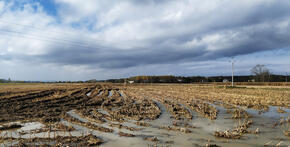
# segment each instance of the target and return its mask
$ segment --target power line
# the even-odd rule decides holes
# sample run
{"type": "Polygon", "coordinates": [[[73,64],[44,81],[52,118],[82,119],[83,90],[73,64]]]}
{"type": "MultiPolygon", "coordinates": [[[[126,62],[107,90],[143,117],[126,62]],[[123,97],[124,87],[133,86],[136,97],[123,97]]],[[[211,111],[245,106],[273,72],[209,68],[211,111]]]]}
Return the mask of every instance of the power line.
{"type": "MultiPolygon", "coordinates": [[[[60,35],[60,34],[63,35],[67,33],[65,32],[52,31],[48,32],[50,35],[46,35],[47,33],[47,30],[45,34],[43,31],[45,30],[42,28],[29,25],[25,25],[16,23],[13,23],[0,19],[0,23],[4,23],[17,26],[21,26],[22,28],[26,28],[30,30],[37,30],[37,32],[39,32],[43,35],[35,34],[27,34],[27,32],[11,30],[6,30],[0,29],[0,32],[4,32],[12,34],[13,36],[17,36],[17,35],[21,36],[25,38],[38,40],[43,41],[48,41],[56,43],[56,42],[62,44],[69,44],[73,46],[76,46],[86,48],[92,48],[89,46],[97,46],[100,48],[109,48],[109,47],[98,45],[96,45],[96,41],[97,43],[98,41],[106,44],[112,44],[120,46],[122,46],[123,45],[110,42],[103,40],[96,40],[84,41],[78,41],[60,38],[51,37],[52,33],[50,32],[53,32],[60,35]],[[46,36],[43,36],[44,35],[46,36]]],[[[144,49],[146,48],[140,47],[133,47],[136,49],[144,49]]],[[[66,37],[72,36],[70,35],[66,35],[66,37]]],[[[110,47],[110,49],[113,49],[115,47],[110,47]]],[[[90,39],[88,38],[86,38],[86,40],[90,39]]]]}
{"type": "MultiPolygon", "coordinates": [[[[70,43],[79,44],[77,45],[81,44],[86,46],[86,45],[90,43],[85,43],[77,41],[74,41],[66,39],[60,38],[62,39],[58,38],[52,37],[48,35],[46,35],[44,34],[46,33],[41,32],[41,34],[43,34],[46,36],[41,35],[29,34],[31,36],[40,37],[45,38],[52,39],[60,41],[68,42],[70,43]]],[[[0,31],[4,32],[8,32],[22,34],[27,34],[27,32],[15,31],[16,30],[11,31],[13,30],[8,30],[0,29],[0,31]]]]}
{"type": "MultiPolygon", "coordinates": [[[[78,47],[90,49],[110,49],[108,50],[118,49],[114,47],[109,47],[101,45],[95,44],[79,44],[75,42],[67,40],[65,40],[57,38],[52,38],[48,36],[49,37],[40,36],[31,34],[27,34],[26,32],[15,31],[5,30],[1,30],[0,28],[0,32],[4,32],[7,35],[13,36],[20,37],[20,36],[24,38],[31,39],[35,40],[44,41],[50,42],[58,44],[74,46],[74,47],[78,47]]],[[[147,48],[136,47],[133,49],[138,49],[143,50],[147,48]]],[[[0,34],[0,35],[4,35],[5,34],[0,34]]]]}
{"type": "MultiPolygon", "coordinates": [[[[72,42],[60,39],[54,38],[44,37],[30,34],[26,34],[22,32],[15,31],[5,30],[1,30],[0,28],[0,32],[3,32],[10,35],[18,37],[21,36],[25,38],[38,40],[41,41],[47,41],[55,43],[70,45],[75,46],[87,48],[90,46],[87,45],[81,45],[74,42],[72,42]]],[[[0,34],[0,35],[4,35],[5,34],[0,34]]]]}
{"type": "MultiPolygon", "coordinates": [[[[16,23],[11,22],[4,20],[0,18],[0,23],[3,23],[16,26],[19,26],[23,28],[27,28],[27,29],[36,31],[41,33],[44,34],[46,34],[44,33],[49,34],[45,36],[47,36],[59,34],[57,35],[66,35],[64,36],[69,37],[73,35],[72,33],[56,31],[55,30],[51,30],[48,32],[44,30],[46,29],[39,27],[38,27],[31,25],[27,25],[16,23]]],[[[87,40],[85,41],[73,41],[66,39],[60,39],[56,38],[59,40],[67,41],[69,42],[73,42],[77,44],[81,44],[85,45],[94,43],[98,41],[98,42],[102,42],[107,44],[111,44],[114,42],[105,41],[107,40],[95,39],[90,39],[89,37],[85,39],[87,40]]],[[[121,44],[117,44],[115,43],[113,44],[121,46],[121,44]]],[[[140,48],[139,46],[138,48],[140,48]]]]}
{"type": "MultiPolygon", "coordinates": [[[[40,27],[36,27],[32,25],[26,25],[15,23],[10,22],[6,21],[5,21],[2,19],[0,19],[0,23],[2,23],[3,25],[3,23],[16,26],[20,26],[20,27],[35,31],[39,32],[43,34],[50,34],[45,36],[54,35],[66,35],[64,36],[69,37],[73,34],[69,33],[68,35],[68,32],[61,32],[53,30],[49,30],[49,32],[45,30],[46,29],[40,27]]],[[[75,43],[83,44],[83,42],[79,42],[75,41],[75,43]]],[[[62,39],[65,40],[67,39],[62,39]]],[[[71,40],[66,40],[69,41],[71,40]]]]}
{"type": "MultiPolygon", "coordinates": [[[[52,35],[57,35],[55,34],[62,35],[66,35],[68,37],[72,35],[72,33],[68,33],[67,31],[61,31],[49,30],[49,33],[48,30],[47,32],[45,28],[37,27],[33,25],[27,25],[15,23],[6,21],[2,19],[0,19],[0,23],[3,23],[16,26],[21,26],[19,27],[26,28],[32,30],[36,31],[35,30],[41,31],[41,33],[45,33],[44,32],[49,34],[52,35]]],[[[99,41],[105,41],[103,40],[98,40],[99,41]]],[[[84,43],[82,42],[76,42],[79,43],[84,43]]],[[[92,41],[96,41],[96,40],[92,40],[92,41]]]]}
{"type": "MultiPolygon", "coordinates": [[[[48,37],[40,36],[31,34],[27,34],[24,32],[17,31],[5,30],[1,30],[0,28],[0,32],[4,32],[7,35],[13,36],[20,37],[20,36],[24,38],[37,40],[42,41],[46,41],[58,44],[67,45],[78,47],[90,49],[102,48],[103,49],[115,49],[112,47],[108,47],[100,45],[94,44],[88,45],[90,44],[79,44],[75,42],[61,39],[48,37]],[[92,46],[94,47],[91,47],[92,46]]],[[[0,35],[4,35],[5,34],[0,34],[0,35]]]]}
{"type": "MultiPolygon", "coordinates": [[[[7,21],[6,20],[0,19],[0,23],[5,23],[6,24],[19,26],[23,27],[27,27],[27,28],[31,29],[31,28],[43,31],[44,29],[45,28],[38,27],[31,25],[27,25],[15,23],[7,21]]],[[[63,34],[66,33],[67,35],[67,32],[61,32],[53,30],[51,32],[50,30],[50,34],[52,32],[59,34],[63,34]]]]}
{"type": "MultiPolygon", "coordinates": [[[[53,43],[63,45],[68,45],[67,43],[56,41],[58,40],[51,40],[43,38],[37,38],[32,36],[21,34],[17,34],[7,33],[9,34],[5,34],[7,35],[13,36],[26,38],[29,39],[37,40],[47,42],[47,41],[53,43]]],[[[83,46],[72,44],[68,44],[71,46],[75,47],[79,47],[89,49],[104,49],[109,47],[96,46],[92,47],[87,46],[83,46]]],[[[0,34],[0,35],[4,35],[4,34],[0,34]]],[[[114,48],[109,48],[112,49],[114,48]]],[[[0,31],[1,33],[1,29],[0,31]]]]}

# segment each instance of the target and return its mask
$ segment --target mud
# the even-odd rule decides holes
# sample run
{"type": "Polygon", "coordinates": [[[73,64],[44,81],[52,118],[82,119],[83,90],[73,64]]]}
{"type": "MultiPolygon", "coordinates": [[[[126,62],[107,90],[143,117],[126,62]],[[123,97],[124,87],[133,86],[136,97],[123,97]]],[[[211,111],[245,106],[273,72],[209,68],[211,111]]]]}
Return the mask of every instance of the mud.
{"type": "Polygon", "coordinates": [[[28,87],[10,88],[0,90],[0,146],[94,146],[98,145],[105,146],[200,146],[277,146],[289,146],[289,127],[290,121],[288,103],[289,105],[289,91],[273,91],[273,93],[263,90],[256,91],[244,89],[222,89],[203,86],[179,85],[136,85],[126,86],[115,84],[69,84],[59,85],[44,85],[28,87]],[[259,97],[263,92],[275,97],[275,101],[270,98],[259,97]],[[281,97],[276,98],[275,94],[281,97]]]}

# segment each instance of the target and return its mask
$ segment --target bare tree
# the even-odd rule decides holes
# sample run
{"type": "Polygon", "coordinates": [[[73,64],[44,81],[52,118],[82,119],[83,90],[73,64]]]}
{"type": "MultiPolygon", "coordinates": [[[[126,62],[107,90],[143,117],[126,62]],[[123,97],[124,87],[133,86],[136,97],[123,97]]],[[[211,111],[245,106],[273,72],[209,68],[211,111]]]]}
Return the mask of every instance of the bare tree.
{"type": "Polygon", "coordinates": [[[269,80],[270,82],[270,76],[271,74],[269,69],[264,65],[259,64],[255,66],[251,69],[251,73],[256,76],[257,81],[261,82],[265,82],[266,78],[268,82],[269,80]]]}

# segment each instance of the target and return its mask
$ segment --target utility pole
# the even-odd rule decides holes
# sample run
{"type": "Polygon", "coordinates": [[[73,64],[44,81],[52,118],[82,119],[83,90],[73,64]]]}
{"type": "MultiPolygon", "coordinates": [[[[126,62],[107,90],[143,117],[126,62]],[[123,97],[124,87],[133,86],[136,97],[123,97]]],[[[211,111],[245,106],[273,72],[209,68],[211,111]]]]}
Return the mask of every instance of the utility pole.
{"type": "Polygon", "coordinates": [[[287,77],[288,75],[286,71],[286,73],[286,83],[287,81],[287,77]]]}
{"type": "Polygon", "coordinates": [[[234,60],[233,56],[231,61],[232,65],[232,87],[234,87],[234,60]]]}

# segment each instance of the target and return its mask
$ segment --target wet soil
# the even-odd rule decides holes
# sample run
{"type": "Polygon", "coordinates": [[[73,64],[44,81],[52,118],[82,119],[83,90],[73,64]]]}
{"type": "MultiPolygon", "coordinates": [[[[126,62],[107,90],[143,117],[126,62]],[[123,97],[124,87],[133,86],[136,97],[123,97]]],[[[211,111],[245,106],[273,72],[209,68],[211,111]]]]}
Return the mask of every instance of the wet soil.
{"type": "MultiPolygon", "coordinates": [[[[0,90],[0,146],[114,146],[234,146],[277,146],[287,146],[290,144],[289,140],[290,108],[283,103],[287,97],[278,99],[283,102],[264,102],[258,95],[260,94],[252,91],[244,91],[244,98],[231,100],[219,98],[218,93],[220,96],[235,97],[232,92],[237,92],[239,98],[241,94],[240,91],[225,89],[221,89],[213,95],[210,87],[193,87],[182,85],[142,85],[126,86],[115,84],[68,84],[64,85],[54,85],[35,87],[19,87],[14,90],[10,88],[0,90]],[[246,97],[255,96],[259,100],[253,100],[248,97],[248,103],[246,97]],[[204,89],[209,90],[206,94],[204,89]],[[269,105],[272,103],[276,105],[269,105]]],[[[289,91],[282,91],[282,95],[287,96],[289,91]]]]}

